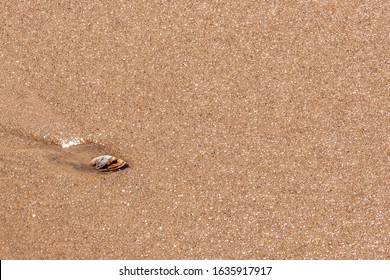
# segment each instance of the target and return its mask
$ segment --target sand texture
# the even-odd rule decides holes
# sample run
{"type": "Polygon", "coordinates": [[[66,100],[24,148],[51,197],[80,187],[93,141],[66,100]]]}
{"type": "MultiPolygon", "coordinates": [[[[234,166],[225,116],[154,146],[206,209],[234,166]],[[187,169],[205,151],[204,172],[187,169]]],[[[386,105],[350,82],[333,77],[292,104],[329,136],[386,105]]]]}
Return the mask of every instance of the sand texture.
{"type": "Polygon", "coordinates": [[[390,132],[389,47],[390,6],[384,1],[58,1],[0,1],[0,259],[390,259],[390,132]],[[107,153],[127,161],[130,168],[107,174],[98,173],[87,164],[92,158],[107,153]]]}

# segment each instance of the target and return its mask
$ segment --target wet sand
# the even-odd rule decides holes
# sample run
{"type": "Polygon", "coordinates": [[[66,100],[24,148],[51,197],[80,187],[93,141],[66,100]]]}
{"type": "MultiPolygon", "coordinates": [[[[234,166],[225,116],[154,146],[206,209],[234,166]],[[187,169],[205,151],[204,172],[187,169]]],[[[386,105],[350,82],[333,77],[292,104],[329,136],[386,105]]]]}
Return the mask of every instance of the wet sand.
{"type": "Polygon", "coordinates": [[[0,197],[0,259],[390,259],[390,99],[388,83],[389,7],[384,1],[238,1],[219,1],[216,5],[204,0],[186,3],[159,1],[107,1],[85,4],[78,2],[33,1],[0,4],[0,108],[2,115],[0,122],[0,197]],[[130,168],[103,175],[88,166],[89,159],[107,152],[128,161],[130,168]],[[67,147],[73,140],[82,144],[67,147]]]}

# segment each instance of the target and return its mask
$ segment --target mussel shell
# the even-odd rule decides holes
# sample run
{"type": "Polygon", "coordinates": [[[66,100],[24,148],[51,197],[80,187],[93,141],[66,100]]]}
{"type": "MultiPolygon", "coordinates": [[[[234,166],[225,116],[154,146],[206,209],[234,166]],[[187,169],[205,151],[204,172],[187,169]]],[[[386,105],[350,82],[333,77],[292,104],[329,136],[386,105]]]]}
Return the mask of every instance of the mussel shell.
{"type": "Polygon", "coordinates": [[[105,155],[94,158],[90,163],[96,169],[101,172],[117,171],[125,168],[129,165],[124,161],[113,156],[108,155],[105,155]]]}

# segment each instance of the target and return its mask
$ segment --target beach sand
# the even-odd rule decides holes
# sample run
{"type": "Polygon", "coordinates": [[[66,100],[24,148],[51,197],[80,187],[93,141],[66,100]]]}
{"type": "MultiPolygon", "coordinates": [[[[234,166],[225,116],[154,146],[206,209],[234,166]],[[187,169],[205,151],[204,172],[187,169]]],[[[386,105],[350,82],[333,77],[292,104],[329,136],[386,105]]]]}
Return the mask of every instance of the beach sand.
{"type": "Polygon", "coordinates": [[[3,1],[0,5],[0,168],[0,259],[390,259],[390,97],[388,84],[389,26],[389,5],[384,1],[352,1],[187,1],[94,1],[88,4],[77,1],[3,1]],[[87,164],[92,158],[107,153],[126,160],[130,168],[104,175],[87,164]]]}

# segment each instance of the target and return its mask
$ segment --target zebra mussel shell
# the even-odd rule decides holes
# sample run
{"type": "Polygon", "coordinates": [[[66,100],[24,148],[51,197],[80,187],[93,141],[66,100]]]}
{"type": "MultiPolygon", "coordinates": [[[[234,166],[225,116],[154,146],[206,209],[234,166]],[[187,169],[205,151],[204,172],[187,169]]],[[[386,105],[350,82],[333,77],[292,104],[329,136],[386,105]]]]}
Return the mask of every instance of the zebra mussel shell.
{"type": "Polygon", "coordinates": [[[109,155],[102,155],[91,160],[90,163],[95,169],[101,172],[104,172],[117,171],[125,168],[129,166],[128,165],[125,161],[109,155]]]}

